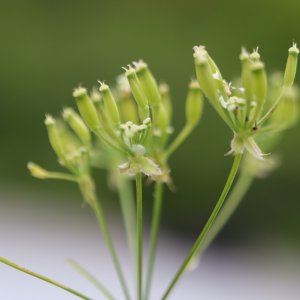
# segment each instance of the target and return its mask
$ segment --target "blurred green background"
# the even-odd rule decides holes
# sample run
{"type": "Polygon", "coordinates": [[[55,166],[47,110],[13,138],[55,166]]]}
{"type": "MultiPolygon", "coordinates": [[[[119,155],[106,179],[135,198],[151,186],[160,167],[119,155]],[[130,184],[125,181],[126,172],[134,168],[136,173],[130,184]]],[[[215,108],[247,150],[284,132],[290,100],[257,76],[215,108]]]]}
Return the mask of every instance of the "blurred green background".
{"type": "MultiPolygon", "coordinates": [[[[44,114],[48,112],[58,117],[63,105],[75,106],[71,90],[81,82],[89,88],[95,85],[97,79],[104,80],[109,84],[113,83],[116,76],[122,72],[121,67],[141,58],[145,60],[158,80],[163,79],[171,86],[171,93],[174,103],[174,124],[176,134],[183,127],[185,120],[184,108],[188,82],[195,73],[192,55],[192,47],[200,44],[205,46],[221,70],[224,77],[229,81],[240,73],[240,65],[238,57],[242,45],[250,49],[259,45],[262,60],[266,63],[267,71],[284,70],[288,52],[293,40],[300,42],[300,2],[295,0],[262,0],[242,1],[238,0],[182,1],[175,0],[161,1],[79,1],[2,0],[0,6],[1,40],[0,54],[1,68],[1,99],[0,122],[1,138],[0,187],[7,185],[22,191],[37,190],[58,195],[66,195],[66,200],[80,206],[82,199],[74,183],[38,180],[31,177],[25,165],[30,159],[50,170],[59,170],[55,155],[49,144],[44,123],[44,114]]],[[[176,194],[166,191],[163,212],[163,225],[178,232],[197,234],[204,224],[218,199],[227,178],[233,159],[222,155],[228,151],[232,135],[229,129],[206,102],[204,115],[196,130],[170,159],[174,182],[178,189],[176,194]]],[[[300,243],[300,201],[299,177],[300,125],[287,132],[278,150],[283,158],[283,165],[269,178],[256,181],[238,211],[226,227],[221,236],[225,240],[243,241],[254,236],[267,234],[287,238],[296,243],[300,243]]],[[[117,207],[117,196],[106,188],[106,173],[96,170],[94,174],[98,187],[98,191],[107,206],[117,207]]],[[[145,214],[150,218],[152,203],[152,187],[145,189],[145,214]]],[[[296,76],[296,82],[300,84],[300,76],[296,76]]]]}

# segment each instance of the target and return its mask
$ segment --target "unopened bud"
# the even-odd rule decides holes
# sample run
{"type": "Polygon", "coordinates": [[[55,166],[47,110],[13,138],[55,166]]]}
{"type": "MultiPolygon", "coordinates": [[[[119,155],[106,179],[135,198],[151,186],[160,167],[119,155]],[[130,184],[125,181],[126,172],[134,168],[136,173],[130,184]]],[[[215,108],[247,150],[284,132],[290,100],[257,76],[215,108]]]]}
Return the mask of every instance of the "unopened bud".
{"type": "Polygon", "coordinates": [[[102,98],[103,97],[106,109],[111,120],[114,124],[114,125],[118,126],[120,123],[119,111],[118,110],[117,105],[113,96],[110,90],[109,86],[99,81],[100,85],[101,83],[100,89],[99,89],[102,94],[102,98]]]}
{"type": "Polygon", "coordinates": [[[131,96],[129,97],[130,96],[123,98],[120,104],[121,109],[120,110],[122,117],[123,121],[126,121],[131,120],[135,123],[138,123],[139,121],[137,109],[137,104],[131,96]]]}
{"type": "Polygon", "coordinates": [[[89,148],[90,144],[91,136],[90,131],[85,124],[79,115],[71,108],[65,108],[63,111],[63,117],[64,119],[74,131],[85,145],[89,148]]]}
{"type": "Polygon", "coordinates": [[[32,162],[29,162],[27,165],[27,167],[29,170],[32,176],[40,179],[44,179],[48,178],[48,172],[44,169],[37,165],[32,162]]]}
{"type": "Polygon", "coordinates": [[[249,54],[244,47],[243,49],[242,47],[242,52],[239,57],[241,61],[242,71],[242,84],[245,90],[246,100],[247,98],[248,103],[250,103],[252,99],[252,77],[250,69],[249,60],[249,54]]]}
{"type": "Polygon", "coordinates": [[[151,106],[160,106],[161,100],[161,99],[157,83],[154,77],[150,71],[147,64],[142,61],[140,61],[137,63],[134,62],[136,72],[146,96],[148,101],[151,106]]]}
{"type": "Polygon", "coordinates": [[[165,113],[167,114],[169,122],[169,125],[172,121],[173,109],[173,107],[170,94],[169,87],[166,83],[162,82],[164,83],[160,83],[159,88],[159,92],[160,90],[162,104],[164,105],[165,109],[165,113]]]}
{"type": "Polygon", "coordinates": [[[133,95],[138,105],[142,111],[145,110],[149,113],[148,102],[145,93],[142,88],[141,84],[134,69],[129,65],[129,69],[127,71],[126,69],[125,75],[127,78],[133,95]]]}
{"type": "Polygon", "coordinates": [[[157,124],[158,128],[163,132],[165,131],[169,124],[169,121],[167,115],[166,110],[163,104],[162,104],[159,109],[157,124]]]}
{"type": "Polygon", "coordinates": [[[259,103],[263,102],[266,98],[267,94],[267,79],[264,68],[264,64],[261,62],[256,62],[251,65],[252,76],[253,80],[253,92],[256,97],[256,102],[259,103]]]}
{"type": "Polygon", "coordinates": [[[250,57],[253,62],[255,62],[259,60],[260,58],[260,54],[258,52],[258,47],[252,51],[254,52],[250,54],[250,57]]]}
{"type": "Polygon", "coordinates": [[[189,85],[189,89],[186,102],[186,115],[187,123],[194,126],[198,123],[201,117],[203,110],[203,95],[201,91],[200,87],[197,81],[191,81],[189,85]]]}
{"type": "Polygon", "coordinates": [[[75,97],[78,108],[82,117],[84,121],[91,130],[93,130],[100,127],[100,123],[99,121],[97,112],[94,105],[86,93],[88,91],[84,88],[80,87],[76,89],[75,89],[73,93],[74,98],[75,97]]]}
{"type": "Polygon", "coordinates": [[[292,47],[289,50],[289,54],[285,71],[284,78],[284,87],[288,87],[292,86],[295,78],[297,65],[297,61],[299,50],[296,43],[294,43],[292,47]]]}
{"type": "Polygon", "coordinates": [[[52,147],[56,153],[60,158],[63,157],[64,151],[63,143],[62,142],[58,131],[56,125],[55,119],[53,119],[50,115],[46,115],[45,124],[47,128],[49,139],[50,143],[52,147]]]}
{"type": "Polygon", "coordinates": [[[198,52],[198,54],[194,59],[196,69],[197,79],[202,90],[206,96],[207,96],[214,106],[219,106],[219,100],[217,94],[217,88],[213,75],[212,71],[207,59],[206,52],[201,51],[203,52],[198,52]]]}

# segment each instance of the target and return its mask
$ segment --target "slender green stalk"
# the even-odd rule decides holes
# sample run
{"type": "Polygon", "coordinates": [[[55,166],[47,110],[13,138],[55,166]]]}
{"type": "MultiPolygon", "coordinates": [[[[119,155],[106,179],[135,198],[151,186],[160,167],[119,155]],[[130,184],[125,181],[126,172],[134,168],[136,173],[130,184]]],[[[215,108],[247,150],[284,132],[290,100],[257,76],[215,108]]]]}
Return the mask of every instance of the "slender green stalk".
{"type": "Polygon", "coordinates": [[[154,130],[157,124],[157,122],[160,106],[153,106],[152,108],[151,106],[152,112],[152,122],[151,126],[150,131],[148,134],[144,143],[144,145],[147,145],[151,138],[152,138],[154,130]]]}
{"type": "Polygon", "coordinates": [[[170,156],[182,143],[188,136],[191,132],[193,129],[195,127],[189,124],[186,124],[185,126],[177,136],[173,142],[171,144],[166,151],[166,158],[170,157],[170,156]]]}
{"type": "Polygon", "coordinates": [[[129,153],[128,153],[116,146],[107,139],[104,136],[101,132],[99,128],[96,128],[94,131],[95,134],[103,141],[111,147],[120,153],[128,157],[129,155],[129,153]]]}
{"type": "Polygon", "coordinates": [[[279,105],[283,99],[283,95],[284,95],[285,90],[284,87],[279,97],[272,107],[271,108],[257,124],[257,126],[261,126],[269,117],[276,109],[279,105]]]}
{"type": "Polygon", "coordinates": [[[212,225],[202,242],[199,246],[194,255],[193,259],[198,259],[202,255],[229,220],[237,208],[243,198],[250,187],[254,179],[254,177],[250,174],[247,169],[243,169],[234,186],[231,192],[218,215],[212,225]]]}
{"type": "Polygon", "coordinates": [[[138,242],[137,248],[138,252],[137,259],[138,289],[138,300],[142,300],[142,177],[141,173],[137,173],[139,174],[136,174],[136,183],[137,203],[137,244],[138,242]]]}
{"type": "Polygon", "coordinates": [[[112,300],[116,300],[116,299],[101,283],[91,274],[85,269],[76,262],[72,260],[70,260],[69,259],[68,264],[82,275],[98,288],[108,299],[112,300]]]}
{"type": "Polygon", "coordinates": [[[147,278],[145,295],[144,300],[148,300],[149,297],[153,270],[157,243],[158,233],[160,221],[161,212],[163,196],[163,189],[164,185],[162,182],[158,182],[156,187],[154,203],[151,230],[150,249],[149,254],[148,271],[147,278]]]}
{"type": "Polygon", "coordinates": [[[36,273],[31,271],[16,264],[2,257],[0,257],[0,262],[1,262],[11,267],[30,275],[47,282],[54,285],[71,293],[83,299],[88,300],[92,300],[92,299],[85,296],[68,287],[61,284],[48,278],[36,273]]]}
{"type": "Polygon", "coordinates": [[[217,215],[223,203],[230,188],[232,184],[239,166],[242,157],[242,153],[235,156],[235,157],[233,165],[227,181],[224,188],[222,193],[212,213],[207,222],[190,252],[181,266],[167,290],[163,297],[162,296],[162,300],[166,299],[170,292],[177,282],[180,277],[184,272],[186,268],[205,236],[217,215]]]}
{"type": "Polygon", "coordinates": [[[47,172],[47,178],[58,179],[66,180],[76,182],[78,182],[78,180],[75,176],[68,174],[57,172],[47,172]]]}
{"type": "Polygon", "coordinates": [[[136,210],[133,191],[131,181],[126,178],[124,178],[124,174],[120,174],[119,171],[116,175],[118,193],[120,201],[125,227],[129,247],[134,273],[134,277],[137,278],[136,270],[137,270],[136,260],[137,254],[137,240],[136,233],[137,229],[136,224],[136,210]]]}
{"type": "Polygon", "coordinates": [[[94,203],[93,208],[95,212],[98,222],[102,231],[107,244],[114,263],[117,273],[123,289],[125,296],[127,300],[130,300],[130,298],[126,283],[116,254],[110,235],[108,229],[104,216],[100,203],[96,200],[94,203]]]}

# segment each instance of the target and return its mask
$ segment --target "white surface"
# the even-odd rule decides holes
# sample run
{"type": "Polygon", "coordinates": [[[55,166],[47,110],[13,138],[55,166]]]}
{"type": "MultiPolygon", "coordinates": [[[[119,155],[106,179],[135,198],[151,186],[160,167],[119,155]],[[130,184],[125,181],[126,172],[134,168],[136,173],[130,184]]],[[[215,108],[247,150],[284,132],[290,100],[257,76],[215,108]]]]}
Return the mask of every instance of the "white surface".
{"type": "MultiPolygon", "coordinates": [[[[107,249],[92,213],[88,207],[84,209],[74,206],[70,208],[65,205],[62,198],[61,205],[53,204],[50,197],[41,201],[33,201],[34,206],[16,205],[17,200],[23,199],[24,203],[32,197],[37,199],[43,195],[29,194],[6,187],[0,190],[0,255],[20,265],[66,285],[90,297],[94,300],[106,299],[98,290],[65,263],[66,259],[72,258],[88,269],[120,300],[124,298],[107,249]]],[[[300,259],[298,251],[291,249],[282,243],[265,245],[258,244],[254,247],[223,249],[213,247],[205,255],[198,269],[186,275],[177,286],[169,298],[171,300],[195,299],[212,300],[265,300],[300,299],[300,259]]],[[[0,300],[71,300],[80,298],[54,286],[4,265],[0,263],[0,300]]],[[[159,300],[192,245],[193,241],[181,239],[166,232],[160,235],[157,259],[151,300],[159,300]]],[[[134,294],[132,272],[124,234],[119,216],[107,216],[112,227],[111,231],[122,265],[131,288],[131,293],[134,294]]]]}

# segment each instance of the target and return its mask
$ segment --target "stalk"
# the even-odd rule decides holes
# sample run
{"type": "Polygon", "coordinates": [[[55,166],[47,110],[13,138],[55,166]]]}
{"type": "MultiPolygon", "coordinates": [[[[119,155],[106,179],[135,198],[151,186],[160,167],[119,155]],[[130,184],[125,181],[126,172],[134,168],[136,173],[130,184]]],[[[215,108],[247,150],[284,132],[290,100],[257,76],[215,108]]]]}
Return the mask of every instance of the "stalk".
{"type": "Polygon", "coordinates": [[[102,231],[108,247],[112,258],[120,281],[123,289],[123,291],[127,300],[130,300],[130,298],[126,283],[116,254],[110,235],[108,229],[104,216],[101,206],[98,200],[95,199],[93,207],[95,213],[99,224],[102,231]]]}
{"type": "Polygon", "coordinates": [[[254,178],[245,168],[240,175],[233,189],[220,212],[216,218],[204,239],[196,251],[194,255],[193,260],[197,260],[204,252],[210,245],[215,238],[226,224],[233,214],[239,205],[241,201],[250,187],[254,179],[254,178]]]}
{"type": "Polygon", "coordinates": [[[195,243],[190,252],[181,266],[179,270],[165,293],[162,298],[162,300],[165,300],[185,270],[190,261],[204,238],[209,229],[217,215],[223,203],[230,188],[232,184],[238,169],[242,156],[242,154],[237,154],[235,157],[233,165],[227,181],[224,188],[222,193],[209,219],[203,229],[195,243]]]}
{"type": "Polygon", "coordinates": [[[153,270],[156,251],[157,242],[160,220],[162,204],[163,196],[163,189],[164,185],[162,182],[158,182],[156,187],[154,203],[151,230],[150,248],[149,255],[148,269],[146,287],[145,295],[144,300],[148,300],[150,292],[150,288],[152,280],[152,276],[153,270]]]}
{"type": "Polygon", "coordinates": [[[91,274],[85,269],[73,260],[69,260],[68,262],[70,266],[80,273],[82,275],[99,289],[109,300],[116,300],[116,299],[101,283],[91,274]]]}
{"type": "Polygon", "coordinates": [[[136,222],[136,210],[134,201],[134,197],[131,184],[131,181],[125,178],[119,173],[114,176],[116,176],[118,193],[120,201],[125,227],[129,248],[134,272],[134,277],[137,278],[136,269],[137,271],[136,262],[137,253],[136,222]]]}
{"type": "Polygon", "coordinates": [[[41,275],[31,271],[16,264],[2,257],[0,257],[0,262],[1,262],[11,267],[30,275],[47,282],[58,287],[67,291],[83,299],[88,300],[92,300],[92,299],[79,293],[72,289],[59,283],[41,275]]]}
{"type": "Polygon", "coordinates": [[[138,279],[137,277],[138,285],[138,300],[142,300],[142,177],[141,173],[137,173],[139,174],[136,174],[136,183],[137,203],[137,239],[138,243],[137,248],[138,255],[137,256],[137,271],[138,279]]]}
{"type": "Polygon", "coordinates": [[[182,143],[188,136],[191,132],[193,129],[195,127],[189,124],[186,124],[185,126],[177,136],[173,142],[171,144],[166,151],[166,158],[170,157],[170,156],[182,143]]]}

